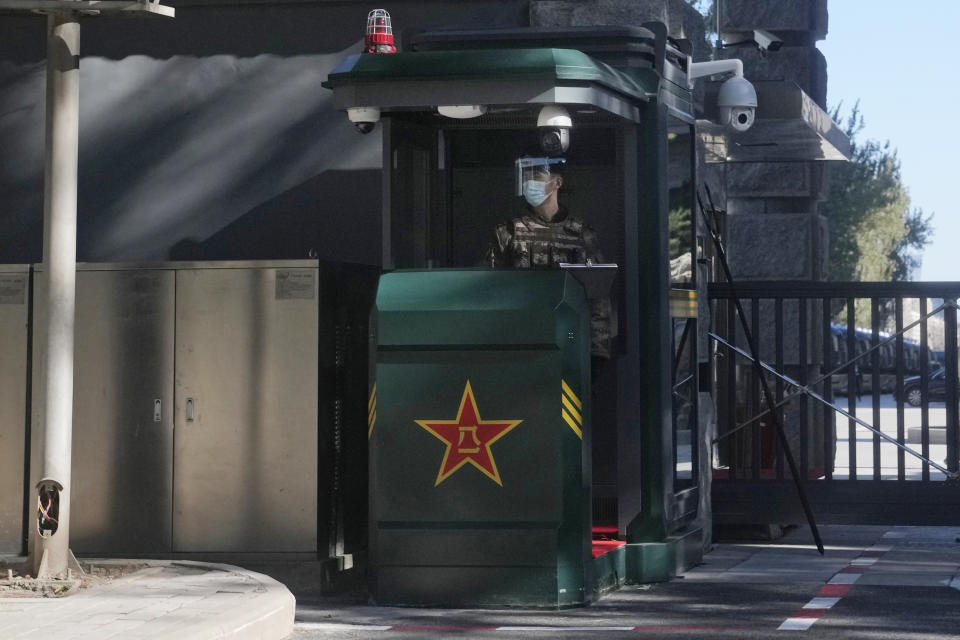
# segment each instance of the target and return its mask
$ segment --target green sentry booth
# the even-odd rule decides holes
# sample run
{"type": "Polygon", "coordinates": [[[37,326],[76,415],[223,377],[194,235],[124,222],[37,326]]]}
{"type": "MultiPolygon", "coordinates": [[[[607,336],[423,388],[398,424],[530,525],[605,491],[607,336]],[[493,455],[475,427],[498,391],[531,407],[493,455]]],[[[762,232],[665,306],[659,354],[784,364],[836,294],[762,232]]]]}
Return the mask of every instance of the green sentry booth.
{"type": "Polygon", "coordinates": [[[630,582],[665,580],[699,561],[702,551],[697,423],[699,382],[696,331],[697,238],[692,206],[696,185],[692,96],[685,73],[690,47],[668,38],[661,23],[638,28],[537,29],[419,34],[403,54],[350,56],[327,79],[337,107],[378,121],[383,141],[383,266],[376,308],[369,418],[371,598],[377,603],[455,606],[565,606],[585,603],[607,588],[630,582]],[[549,104],[568,109],[574,124],[565,180],[567,206],[596,228],[607,262],[620,265],[612,294],[616,323],[610,359],[590,365],[587,304],[582,286],[564,271],[479,269],[494,226],[518,209],[511,189],[515,157],[537,142],[537,111],[549,104]],[[443,105],[478,105],[476,119],[455,119],[437,113],[443,105]],[[670,287],[684,289],[685,311],[671,315],[670,287]]]}
{"type": "Polygon", "coordinates": [[[564,271],[480,270],[401,271],[382,276],[376,302],[376,418],[370,433],[371,492],[372,596],[375,601],[410,605],[563,606],[585,603],[591,555],[589,421],[589,331],[583,287],[564,271]]]}

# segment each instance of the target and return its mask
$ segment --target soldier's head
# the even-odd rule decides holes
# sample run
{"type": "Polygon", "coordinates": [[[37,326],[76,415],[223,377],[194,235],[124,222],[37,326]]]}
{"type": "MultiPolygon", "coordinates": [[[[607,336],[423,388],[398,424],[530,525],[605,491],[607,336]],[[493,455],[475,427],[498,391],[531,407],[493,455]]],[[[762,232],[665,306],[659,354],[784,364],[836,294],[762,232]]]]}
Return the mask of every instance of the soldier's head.
{"type": "Polygon", "coordinates": [[[553,216],[558,208],[557,195],[563,185],[563,172],[566,160],[562,158],[530,157],[526,156],[520,158],[516,161],[517,171],[517,196],[523,196],[529,205],[543,215],[549,218],[553,216]]]}

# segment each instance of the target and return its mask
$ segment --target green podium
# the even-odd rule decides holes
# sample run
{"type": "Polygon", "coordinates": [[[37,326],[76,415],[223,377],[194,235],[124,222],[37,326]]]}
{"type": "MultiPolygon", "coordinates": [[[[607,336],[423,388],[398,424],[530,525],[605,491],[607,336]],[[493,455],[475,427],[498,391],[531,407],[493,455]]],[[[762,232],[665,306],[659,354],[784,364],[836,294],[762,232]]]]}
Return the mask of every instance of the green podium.
{"type": "Polygon", "coordinates": [[[377,603],[402,605],[563,607],[585,603],[590,598],[591,542],[590,473],[589,307],[582,286],[567,273],[556,270],[467,269],[392,272],[381,277],[374,314],[376,345],[369,409],[371,598],[377,603]]]}

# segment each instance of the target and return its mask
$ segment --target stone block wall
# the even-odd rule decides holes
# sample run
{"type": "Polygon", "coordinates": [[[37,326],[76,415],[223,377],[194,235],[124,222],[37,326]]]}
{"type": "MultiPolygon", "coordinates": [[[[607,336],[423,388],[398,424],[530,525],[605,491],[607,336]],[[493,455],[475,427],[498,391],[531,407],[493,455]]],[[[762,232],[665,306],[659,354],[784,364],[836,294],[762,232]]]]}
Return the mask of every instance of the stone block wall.
{"type": "Polygon", "coordinates": [[[735,278],[742,280],[823,280],[825,262],[821,259],[827,240],[827,225],[823,216],[792,213],[750,213],[730,215],[727,222],[728,261],[735,278]]]}
{"type": "MultiPolygon", "coordinates": [[[[723,49],[720,53],[720,58],[739,58],[744,62],[745,74],[750,80],[788,80],[800,86],[820,107],[825,109],[826,99],[827,71],[826,59],[821,52],[812,45],[797,46],[785,44],[778,51],[764,52],[752,47],[733,47],[723,49]]],[[[743,37],[752,37],[751,33],[743,37]]]]}
{"type": "Polygon", "coordinates": [[[645,22],[655,21],[664,23],[672,37],[689,39],[694,45],[694,60],[706,60],[710,53],[706,39],[703,17],[683,0],[531,0],[530,5],[530,25],[536,27],[596,26],[602,25],[639,26],[645,22]]]}
{"type": "Polygon", "coordinates": [[[760,29],[775,32],[791,44],[812,44],[826,37],[828,24],[827,0],[721,0],[721,32],[726,42],[736,42],[737,35],[756,29],[760,29]]]}

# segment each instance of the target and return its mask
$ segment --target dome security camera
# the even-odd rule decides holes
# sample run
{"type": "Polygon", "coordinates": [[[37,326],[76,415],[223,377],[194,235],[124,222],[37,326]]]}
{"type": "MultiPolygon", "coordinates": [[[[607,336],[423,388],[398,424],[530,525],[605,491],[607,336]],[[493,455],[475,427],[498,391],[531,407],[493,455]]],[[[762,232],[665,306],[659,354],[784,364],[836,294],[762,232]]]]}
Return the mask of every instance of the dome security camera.
{"type": "Polygon", "coordinates": [[[727,126],[738,132],[744,132],[751,128],[755,120],[757,104],[757,95],[754,86],[742,76],[734,76],[725,81],[721,86],[718,95],[717,102],[720,124],[727,126]]]}
{"type": "Polygon", "coordinates": [[[541,149],[549,156],[555,156],[564,153],[569,149],[570,141],[570,131],[573,125],[570,115],[564,107],[557,105],[546,105],[539,112],[537,123],[539,140],[541,149]]]}
{"type": "Polygon", "coordinates": [[[380,109],[376,107],[353,107],[347,109],[348,119],[354,124],[357,131],[362,134],[370,133],[374,129],[376,124],[380,119],[380,109]]]}

